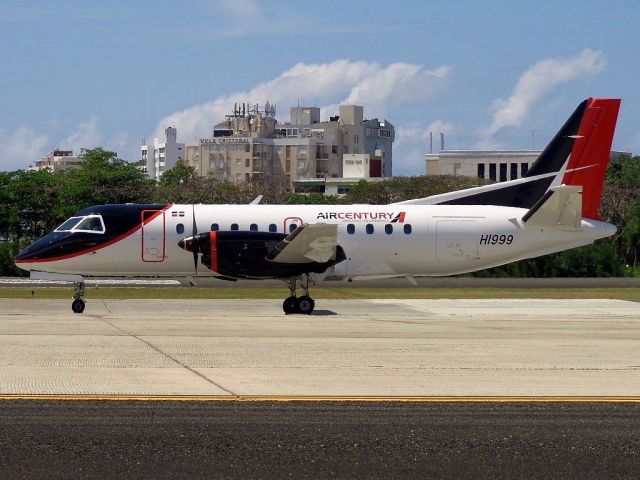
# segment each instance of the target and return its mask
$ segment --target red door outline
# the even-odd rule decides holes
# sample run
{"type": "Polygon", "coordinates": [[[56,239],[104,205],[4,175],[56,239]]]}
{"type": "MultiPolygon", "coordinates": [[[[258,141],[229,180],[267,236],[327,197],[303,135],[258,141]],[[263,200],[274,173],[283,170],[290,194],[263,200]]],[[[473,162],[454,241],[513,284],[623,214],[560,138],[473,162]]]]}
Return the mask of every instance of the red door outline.
{"type": "Polygon", "coordinates": [[[284,221],[284,233],[288,235],[289,234],[293,232],[289,232],[289,225],[293,223],[295,223],[298,227],[302,225],[303,224],[303,220],[299,217],[286,217],[284,221]]]}
{"type": "Polygon", "coordinates": [[[144,263],[158,263],[164,261],[166,254],[166,223],[165,212],[162,210],[141,210],[141,258],[144,263]],[[158,216],[162,216],[162,240],[161,255],[156,255],[156,258],[151,260],[145,258],[145,227],[155,220],[158,216]],[[147,214],[151,213],[151,215],[147,214]]]}

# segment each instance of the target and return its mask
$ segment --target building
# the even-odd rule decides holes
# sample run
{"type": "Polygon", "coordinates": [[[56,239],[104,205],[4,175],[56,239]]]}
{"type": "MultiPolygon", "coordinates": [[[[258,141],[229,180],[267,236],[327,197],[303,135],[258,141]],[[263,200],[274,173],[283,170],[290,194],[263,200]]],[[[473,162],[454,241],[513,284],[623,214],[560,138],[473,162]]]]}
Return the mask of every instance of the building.
{"type": "Polygon", "coordinates": [[[226,116],[224,121],[214,126],[211,138],[203,138],[198,145],[188,145],[185,150],[185,161],[196,169],[200,175],[235,181],[246,181],[259,177],[265,177],[291,185],[299,179],[322,179],[343,177],[345,155],[368,155],[367,162],[374,166],[366,172],[371,177],[392,176],[392,146],[395,136],[394,126],[387,121],[363,119],[363,106],[340,106],[338,116],[332,117],[327,121],[321,121],[319,107],[291,107],[289,122],[279,123],[275,117],[275,107],[267,102],[263,109],[259,106],[235,105],[232,113],[226,116]]]}
{"type": "MultiPolygon", "coordinates": [[[[441,150],[438,154],[425,154],[427,175],[457,175],[482,178],[499,182],[521,178],[526,174],[531,166],[542,152],[541,150],[441,150]]],[[[631,156],[630,152],[611,151],[611,163],[617,162],[622,155],[631,156]]]]}
{"type": "Polygon", "coordinates": [[[351,187],[362,180],[373,181],[381,181],[392,178],[381,176],[381,171],[382,159],[374,157],[372,158],[370,154],[343,154],[343,177],[311,178],[300,178],[294,181],[292,185],[295,193],[323,193],[327,195],[343,195],[347,193],[351,187]]]}
{"type": "Polygon", "coordinates": [[[82,150],[80,156],[74,156],[72,150],[61,150],[58,146],[56,148],[47,153],[40,160],[35,161],[34,165],[29,167],[29,170],[48,170],[55,173],[81,167],[84,161],[82,157],[82,150]]]}
{"type": "Polygon", "coordinates": [[[141,157],[145,164],[147,176],[156,180],[159,180],[163,172],[173,167],[178,160],[184,160],[185,145],[182,143],[177,143],[177,129],[173,127],[167,127],[165,130],[165,139],[162,143],[159,138],[154,138],[153,144],[143,144],[141,147],[141,157]]]}
{"type": "Polygon", "coordinates": [[[457,175],[483,178],[495,181],[504,181],[520,178],[526,174],[529,168],[537,158],[542,151],[536,150],[442,150],[436,154],[426,154],[426,175],[457,175]]]}

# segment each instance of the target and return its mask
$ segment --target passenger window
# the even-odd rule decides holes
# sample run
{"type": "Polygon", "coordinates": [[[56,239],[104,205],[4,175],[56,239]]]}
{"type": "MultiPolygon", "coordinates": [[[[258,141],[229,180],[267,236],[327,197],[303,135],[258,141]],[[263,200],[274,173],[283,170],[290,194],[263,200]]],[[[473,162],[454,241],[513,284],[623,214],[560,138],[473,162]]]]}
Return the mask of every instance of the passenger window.
{"type": "Polygon", "coordinates": [[[219,225],[217,223],[213,223],[212,225],[211,223],[211,231],[218,231],[219,229],[219,225]]]}
{"type": "Polygon", "coordinates": [[[385,226],[385,230],[386,234],[392,234],[393,232],[393,225],[391,224],[386,224],[385,226]]]}
{"type": "Polygon", "coordinates": [[[250,225],[250,231],[257,231],[258,229],[258,228],[257,224],[254,223],[250,225]]]}
{"type": "Polygon", "coordinates": [[[355,232],[355,225],[353,224],[348,224],[347,227],[347,233],[350,234],[354,234],[355,232]]]}
{"type": "Polygon", "coordinates": [[[239,227],[237,223],[233,223],[230,228],[232,231],[236,231],[239,230],[239,227]]]}
{"type": "Polygon", "coordinates": [[[177,234],[183,234],[185,229],[184,230],[184,225],[181,223],[180,223],[176,225],[176,230],[177,234]]]}
{"type": "Polygon", "coordinates": [[[407,234],[411,234],[412,232],[412,228],[411,224],[405,224],[404,227],[404,233],[407,234]]]}
{"type": "Polygon", "coordinates": [[[269,232],[277,232],[277,228],[276,224],[270,224],[269,227],[269,232]]]}
{"type": "Polygon", "coordinates": [[[367,224],[366,227],[366,233],[369,234],[373,234],[374,230],[374,226],[371,224],[367,224]]]}
{"type": "Polygon", "coordinates": [[[291,233],[296,230],[297,226],[297,224],[293,223],[289,225],[289,233],[291,233]]]}

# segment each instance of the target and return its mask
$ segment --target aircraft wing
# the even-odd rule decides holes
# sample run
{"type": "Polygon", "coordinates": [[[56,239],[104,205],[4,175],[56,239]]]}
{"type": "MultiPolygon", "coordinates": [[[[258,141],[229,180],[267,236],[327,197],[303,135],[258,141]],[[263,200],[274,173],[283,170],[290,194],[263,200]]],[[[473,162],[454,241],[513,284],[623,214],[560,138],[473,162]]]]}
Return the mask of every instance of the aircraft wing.
{"type": "Polygon", "coordinates": [[[270,260],[281,263],[305,263],[316,262],[323,263],[336,258],[337,238],[337,224],[303,224],[295,230],[278,244],[269,256],[270,260]]]}

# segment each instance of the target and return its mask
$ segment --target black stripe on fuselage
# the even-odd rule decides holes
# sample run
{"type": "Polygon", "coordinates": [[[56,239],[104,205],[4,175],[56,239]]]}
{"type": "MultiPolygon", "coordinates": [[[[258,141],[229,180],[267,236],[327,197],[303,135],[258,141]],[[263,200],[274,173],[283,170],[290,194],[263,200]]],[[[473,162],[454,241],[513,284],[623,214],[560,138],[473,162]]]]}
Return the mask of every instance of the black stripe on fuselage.
{"type": "MultiPolygon", "coordinates": [[[[530,208],[538,202],[544,195],[555,178],[551,176],[516,185],[508,186],[459,198],[441,202],[440,204],[453,205],[485,205],[506,206],[522,208],[530,208]]],[[[528,178],[560,171],[570,154],[581,122],[588,103],[588,99],[580,104],[536,160],[527,173],[524,178],[528,178]]]]}
{"type": "Polygon", "coordinates": [[[78,217],[95,214],[101,215],[105,225],[105,233],[73,232],[52,232],[33,243],[19,253],[16,257],[16,261],[39,260],[50,260],[58,258],[65,258],[88,249],[99,248],[126,234],[137,227],[141,227],[141,215],[143,210],[162,210],[166,208],[166,204],[125,204],[123,205],[102,205],[89,207],[73,215],[78,217]]]}

